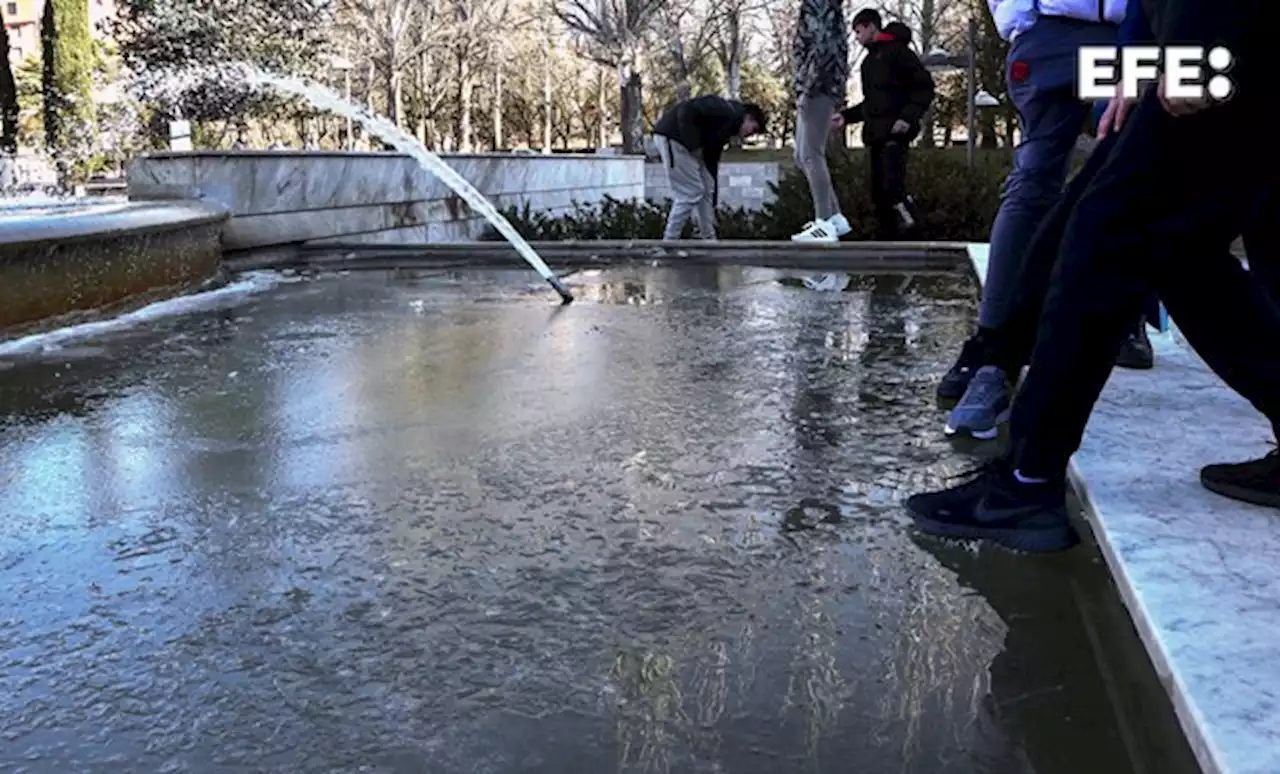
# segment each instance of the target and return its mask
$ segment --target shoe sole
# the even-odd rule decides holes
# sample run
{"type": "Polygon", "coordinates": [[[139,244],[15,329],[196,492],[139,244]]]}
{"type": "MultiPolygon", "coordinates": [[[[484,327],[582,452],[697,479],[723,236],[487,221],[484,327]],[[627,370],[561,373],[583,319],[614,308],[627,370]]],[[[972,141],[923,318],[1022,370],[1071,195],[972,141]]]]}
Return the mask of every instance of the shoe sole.
{"type": "Polygon", "coordinates": [[[1068,550],[1079,544],[1079,536],[1069,524],[1057,528],[1036,530],[1003,529],[956,525],[916,516],[914,520],[917,527],[925,533],[943,538],[961,540],[977,540],[991,542],[1013,551],[1028,553],[1053,553],[1068,550]]]}
{"type": "Polygon", "coordinates": [[[993,440],[999,437],[1001,426],[1008,422],[1012,409],[1006,409],[998,415],[994,425],[990,427],[982,428],[967,427],[963,426],[955,427],[948,422],[944,428],[944,434],[948,437],[966,437],[978,440],[993,440]]]}
{"type": "Polygon", "coordinates": [[[1241,502],[1266,507],[1280,509],[1280,493],[1272,494],[1260,493],[1256,491],[1226,484],[1218,484],[1201,478],[1201,483],[1207,490],[1224,497],[1241,502]]]}
{"type": "Polygon", "coordinates": [[[1130,370],[1154,370],[1154,361],[1142,361],[1140,362],[1118,359],[1116,363],[1117,367],[1124,368],[1130,370]]]}

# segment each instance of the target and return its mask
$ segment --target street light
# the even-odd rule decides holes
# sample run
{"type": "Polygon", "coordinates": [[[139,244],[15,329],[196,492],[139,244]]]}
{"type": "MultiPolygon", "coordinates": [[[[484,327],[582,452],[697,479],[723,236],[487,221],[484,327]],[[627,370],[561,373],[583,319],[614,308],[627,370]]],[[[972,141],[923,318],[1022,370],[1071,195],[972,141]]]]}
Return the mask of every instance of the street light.
{"type": "MultiPolygon", "coordinates": [[[[354,68],[354,64],[344,57],[333,55],[329,61],[330,68],[343,73],[345,98],[347,102],[351,101],[352,88],[351,83],[351,72],[354,68]]],[[[346,117],[346,146],[348,151],[354,150],[354,130],[352,118],[346,117]]]]}
{"type": "Polygon", "coordinates": [[[976,58],[977,52],[977,21],[971,18],[968,23],[965,56],[952,56],[944,49],[935,46],[921,61],[929,71],[946,71],[960,69],[966,70],[967,136],[967,162],[971,168],[974,162],[976,143],[976,109],[999,106],[1000,100],[985,90],[977,88],[976,58]]]}

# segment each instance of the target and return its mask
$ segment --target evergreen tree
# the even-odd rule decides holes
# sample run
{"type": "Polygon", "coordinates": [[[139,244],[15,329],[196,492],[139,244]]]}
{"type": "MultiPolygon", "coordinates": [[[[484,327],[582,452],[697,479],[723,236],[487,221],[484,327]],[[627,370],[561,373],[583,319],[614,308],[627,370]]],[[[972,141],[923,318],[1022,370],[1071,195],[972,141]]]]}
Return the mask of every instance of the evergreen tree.
{"type": "Polygon", "coordinates": [[[46,0],[41,30],[43,57],[43,79],[46,146],[54,156],[58,167],[60,180],[64,185],[73,182],[80,175],[76,167],[81,167],[93,151],[94,139],[94,105],[92,95],[94,53],[90,25],[88,0],[46,0]]]}

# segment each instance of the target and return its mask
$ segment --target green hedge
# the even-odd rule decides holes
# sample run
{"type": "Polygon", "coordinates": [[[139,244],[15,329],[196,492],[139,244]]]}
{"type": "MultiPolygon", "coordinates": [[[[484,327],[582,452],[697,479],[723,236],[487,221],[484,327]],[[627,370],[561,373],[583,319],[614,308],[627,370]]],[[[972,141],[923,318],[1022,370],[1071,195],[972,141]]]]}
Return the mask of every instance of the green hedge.
{"type": "MultiPolygon", "coordinates": [[[[999,202],[1002,183],[1010,168],[1011,156],[1005,151],[980,151],[971,170],[962,151],[951,149],[913,149],[908,168],[908,186],[920,210],[921,224],[913,239],[945,241],[986,241],[999,202]]],[[[504,214],[526,238],[535,241],[585,240],[660,239],[668,206],[607,198],[599,205],[577,205],[567,213],[535,212],[528,207],[507,209],[504,214]]],[[[812,218],[812,204],[807,182],[795,167],[783,166],[786,171],[780,183],[772,186],[776,200],[758,212],[721,207],[717,215],[720,239],[786,240],[812,218]]],[[[869,188],[869,172],[865,150],[852,150],[831,154],[828,160],[844,213],[853,229],[850,239],[872,239],[875,223],[869,188]]]]}

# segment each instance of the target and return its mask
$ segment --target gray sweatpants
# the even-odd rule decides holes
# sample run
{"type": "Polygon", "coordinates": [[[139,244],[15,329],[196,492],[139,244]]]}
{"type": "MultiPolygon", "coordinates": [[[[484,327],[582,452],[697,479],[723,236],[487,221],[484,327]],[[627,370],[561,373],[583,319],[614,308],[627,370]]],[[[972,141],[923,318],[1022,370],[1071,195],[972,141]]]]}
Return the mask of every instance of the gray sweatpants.
{"type": "Polygon", "coordinates": [[[693,216],[700,237],[705,240],[716,239],[713,198],[715,181],[702,159],[679,143],[658,134],[654,139],[666,172],[673,200],[663,236],[664,241],[679,240],[689,219],[693,216]]]}
{"type": "Polygon", "coordinates": [[[797,106],[795,152],[796,162],[808,181],[817,219],[828,219],[840,213],[840,207],[833,185],[827,162],[826,149],[831,127],[831,120],[837,108],[835,100],[828,96],[802,96],[797,106]]]}

